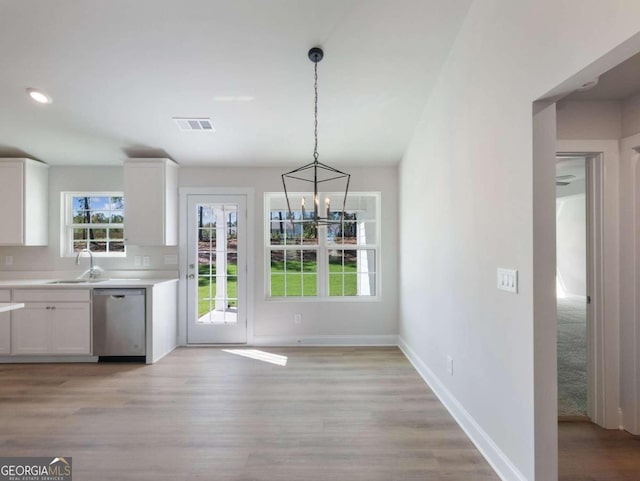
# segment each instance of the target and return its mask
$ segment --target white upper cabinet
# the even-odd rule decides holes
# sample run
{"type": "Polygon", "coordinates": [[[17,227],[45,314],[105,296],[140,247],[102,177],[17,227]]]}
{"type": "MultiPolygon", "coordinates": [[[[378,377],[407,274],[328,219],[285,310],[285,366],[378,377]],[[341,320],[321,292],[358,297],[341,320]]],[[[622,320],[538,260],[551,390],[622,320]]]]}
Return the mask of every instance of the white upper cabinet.
{"type": "Polygon", "coordinates": [[[0,217],[3,225],[0,231],[0,245],[45,246],[48,242],[48,166],[41,162],[24,158],[0,158],[0,217]]]}
{"type": "Polygon", "coordinates": [[[125,243],[129,245],[144,246],[177,246],[178,212],[178,164],[168,159],[128,159],[124,165],[124,201],[125,205],[124,226],[125,243]]]}

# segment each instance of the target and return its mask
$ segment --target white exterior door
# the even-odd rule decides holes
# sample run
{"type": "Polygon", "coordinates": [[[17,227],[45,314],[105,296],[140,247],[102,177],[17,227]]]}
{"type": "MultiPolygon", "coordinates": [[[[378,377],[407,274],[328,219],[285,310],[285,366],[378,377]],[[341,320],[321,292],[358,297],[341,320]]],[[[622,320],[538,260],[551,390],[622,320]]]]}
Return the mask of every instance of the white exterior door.
{"type": "Polygon", "coordinates": [[[187,195],[187,202],[187,304],[187,344],[212,343],[246,343],[247,337],[246,290],[247,272],[246,264],[247,240],[247,201],[245,195],[187,195]]]}

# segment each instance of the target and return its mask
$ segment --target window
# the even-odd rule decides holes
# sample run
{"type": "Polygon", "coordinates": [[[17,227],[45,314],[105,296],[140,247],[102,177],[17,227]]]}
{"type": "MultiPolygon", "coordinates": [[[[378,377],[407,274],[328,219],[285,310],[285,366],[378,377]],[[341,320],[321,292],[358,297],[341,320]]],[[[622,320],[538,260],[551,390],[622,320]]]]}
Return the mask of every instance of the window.
{"type": "Polygon", "coordinates": [[[122,192],[64,192],[62,201],[63,209],[61,256],[73,256],[82,249],[89,249],[98,256],[104,256],[121,257],[125,256],[124,235],[124,200],[122,192]]]}
{"type": "Polygon", "coordinates": [[[379,260],[379,215],[380,193],[352,193],[348,195],[344,219],[340,222],[340,212],[330,211],[330,206],[342,205],[343,194],[333,193],[321,193],[318,198],[326,200],[321,205],[328,205],[329,215],[338,223],[315,227],[311,222],[312,213],[303,209],[303,205],[311,206],[313,197],[311,193],[289,194],[292,207],[293,220],[289,214],[284,193],[266,193],[265,197],[266,221],[267,296],[273,298],[313,297],[318,298],[338,298],[377,297],[379,285],[377,267],[379,260]]]}

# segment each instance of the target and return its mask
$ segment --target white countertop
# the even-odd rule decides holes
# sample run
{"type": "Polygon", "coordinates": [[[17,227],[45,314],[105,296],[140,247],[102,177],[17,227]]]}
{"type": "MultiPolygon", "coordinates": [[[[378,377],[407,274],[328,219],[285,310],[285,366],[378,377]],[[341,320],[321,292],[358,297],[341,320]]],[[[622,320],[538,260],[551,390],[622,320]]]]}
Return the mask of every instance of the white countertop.
{"type": "Polygon", "coordinates": [[[23,308],[25,307],[24,303],[0,303],[0,313],[23,308]]]}
{"type": "Polygon", "coordinates": [[[153,278],[127,279],[110,279],[100,280],[96,282],[71,283],[67,284],[62,283],[58,284],[53,282],[60,280],[70,280],[66,278],[64,279],[26,279],[14,280],[8,279],[4,280],[0,280],[0,288],[60,288],[65,289],[108,288],[112,287],[125,288],[145,288],[168,282],[177,282],[178,278],[164,279],[153,278]]]}

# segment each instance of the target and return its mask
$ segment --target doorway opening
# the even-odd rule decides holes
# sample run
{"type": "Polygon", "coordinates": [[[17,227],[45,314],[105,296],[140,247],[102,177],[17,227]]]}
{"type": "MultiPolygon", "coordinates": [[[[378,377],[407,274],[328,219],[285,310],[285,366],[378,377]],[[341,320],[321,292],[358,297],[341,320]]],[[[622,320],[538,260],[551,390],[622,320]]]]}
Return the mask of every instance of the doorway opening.
{"type": "Polygon", "coordinates": [[[589,366],[589,336],[588,283],[589,269],[588,230],[589,222],[587,170],[587,157],[579,155],[558,155],[556,166],[556,285],[557,307],[557,354],[558,420],[588,420],[589,366]]]}

